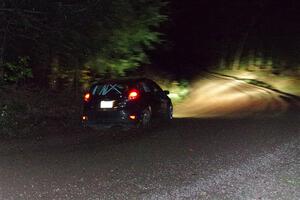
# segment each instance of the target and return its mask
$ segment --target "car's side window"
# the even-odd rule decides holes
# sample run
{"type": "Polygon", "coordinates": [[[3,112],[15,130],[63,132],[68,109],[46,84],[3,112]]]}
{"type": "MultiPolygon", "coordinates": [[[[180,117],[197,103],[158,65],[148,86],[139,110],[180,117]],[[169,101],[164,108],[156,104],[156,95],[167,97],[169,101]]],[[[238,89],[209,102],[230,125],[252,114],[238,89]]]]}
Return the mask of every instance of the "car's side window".
{"type": "Polygon", "coordinates": [[[141,83],[143,88],[146,93],[150,93],[151,91],[150,87],[146,84],[148,83],[142,82],[141,83]]]}
{"type": "Polygon", "coordinates": [[[148,81],[146,83],[149,89],[150,93],[154,93],[154,89],[152,83],[148,81]]]}
{"type": "Polygon", "coordinates": [[[156,83],[151,84],[153,85],[153,89],[155,93],[159,93],[163,91],[162,90],[156,83]]]}
{"type": "Polygon", "coordinates": [[[148,85],[147,84],[143,82],[139,82],[137,85],[138,89],[146,93],[150,93],[151,91],[148,85]]]}
{"type": "Polygon", "coordinates": [[[149,85],[150,87],[151,93],[156,94],[163,92],[162,91],[162,90],[156,83],[151,81],[150,83],[149,81],[149,85]]]}

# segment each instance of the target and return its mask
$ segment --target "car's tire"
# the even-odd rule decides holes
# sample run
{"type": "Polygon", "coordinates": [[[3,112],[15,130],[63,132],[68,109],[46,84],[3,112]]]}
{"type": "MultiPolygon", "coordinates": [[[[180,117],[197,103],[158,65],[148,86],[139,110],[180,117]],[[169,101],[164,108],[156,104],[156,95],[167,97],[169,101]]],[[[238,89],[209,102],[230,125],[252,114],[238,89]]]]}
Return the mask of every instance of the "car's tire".
{"type": "Polygon", "coordinates": [[[151,123],[152,115],[151,107],[147,107],[146,110],[145,108],[141,114],[140,119],[138,124],[138,128],[143,129],[147,129],[151,127],[151,123]]]}
{"type": "Polygon", "coordinates": [[[171,105],[169,105],[166,113],[165,118],[167,120],[172,120],[173,118],[173,106],[171,105]]]}

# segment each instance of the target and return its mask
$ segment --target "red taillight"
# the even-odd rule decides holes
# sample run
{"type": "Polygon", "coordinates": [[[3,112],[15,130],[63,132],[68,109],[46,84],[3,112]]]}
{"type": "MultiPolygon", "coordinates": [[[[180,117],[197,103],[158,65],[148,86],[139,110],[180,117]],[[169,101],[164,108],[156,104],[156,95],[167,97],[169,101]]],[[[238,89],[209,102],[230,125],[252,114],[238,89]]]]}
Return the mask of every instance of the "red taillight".
{"type": "Polygon", "coordinates": [[[86,93],[84,96],[84,101],[87,102],[89,101],[91,97],[90,93],[86,93]]]}
{"type": "Polygon", "coordinates": [[[138,98],[139,96],[139,91],[135,89],[131,90],[130,91],[128,97],[129,100],[134,100],[138,98]]]}

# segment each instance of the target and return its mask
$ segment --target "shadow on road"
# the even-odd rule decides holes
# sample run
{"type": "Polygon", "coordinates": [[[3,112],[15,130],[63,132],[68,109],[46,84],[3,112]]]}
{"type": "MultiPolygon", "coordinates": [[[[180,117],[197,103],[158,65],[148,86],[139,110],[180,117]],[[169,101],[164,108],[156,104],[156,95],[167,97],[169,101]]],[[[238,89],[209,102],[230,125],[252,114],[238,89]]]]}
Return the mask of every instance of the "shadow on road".
{"type": "Polygon", "coordinates": [[[52,135],[46,135],[42,137],[26,139],[12,140],[1,145],[0,154],[8,154],[11,152],[17,153],[22,152],[45,152],[49,153],[68,152],[87,150],[92,150],[102,151],[113,148],[118,148],[118,146],[143,145],[159,144],[165,146],[184,142],[191,143],[195,146],[198,144],[210,144],[216,141],[220,142],[224,145],[230,145],[241,138],[249,141],[254,138],[259,138],[260,142],[267,141],[272,137],[276,135],[277,138],[282,138],[282,140],[289,135],[300,134],[300,125],[299,111],[284,114],[265,117],[260,116],[241,118],[176,118],[170,122],[166,123],[158,123],[152,128],[146,131],[121,131],[117,130],[97,131],[75,127],[74,129],[52,135]]]}
{"type": "Polygon", "coordinates": [[[91,149],[96,148],[100,150],[111,146],[132,144],[157,142],[161,142],[165,144],[166,141],[174,142],[178,141],[189,140],[197,141],[201,143],[204,142],[199,140],[205,140],[208,142],[219,141],[221,137],[224,140],[240,140],[240,138],[251,139],[249,138],[259,136],[259,138],[268,137],[273,134],[284,137],[290,134],[299,134],[299,116],[296,112],[278,116],[268,117],[256,116],[258,117],[249,117],[241,119],[235,118],[212,118],[208,119],[192,118],[175,118],[172,122],[163,124],[164,123],[155,124],[155,126],[151,129],[143,131],[121,131],[115,130],[101,131],[97,131],[82,129],[80,131],[72,132],[59,136],[58,134],[54,140],[58,139],[61,142],[49,142],[48,145],[55,147],[53,150],[58,151],[65,149],[74,150],[83,148],[87,148],[91,149]]]}

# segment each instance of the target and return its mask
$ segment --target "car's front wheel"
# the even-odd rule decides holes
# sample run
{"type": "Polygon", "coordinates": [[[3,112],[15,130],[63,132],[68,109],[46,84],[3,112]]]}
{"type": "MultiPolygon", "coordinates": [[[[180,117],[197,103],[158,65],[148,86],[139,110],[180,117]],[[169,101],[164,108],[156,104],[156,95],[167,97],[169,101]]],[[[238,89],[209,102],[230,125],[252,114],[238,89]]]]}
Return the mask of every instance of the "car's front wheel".
{"type": "Polygon", "coordinates": [[[173,106],[171,105],[169,105],[166,113],[165,119],[168,120],[172,120],[173,118],[173,106]]]}

